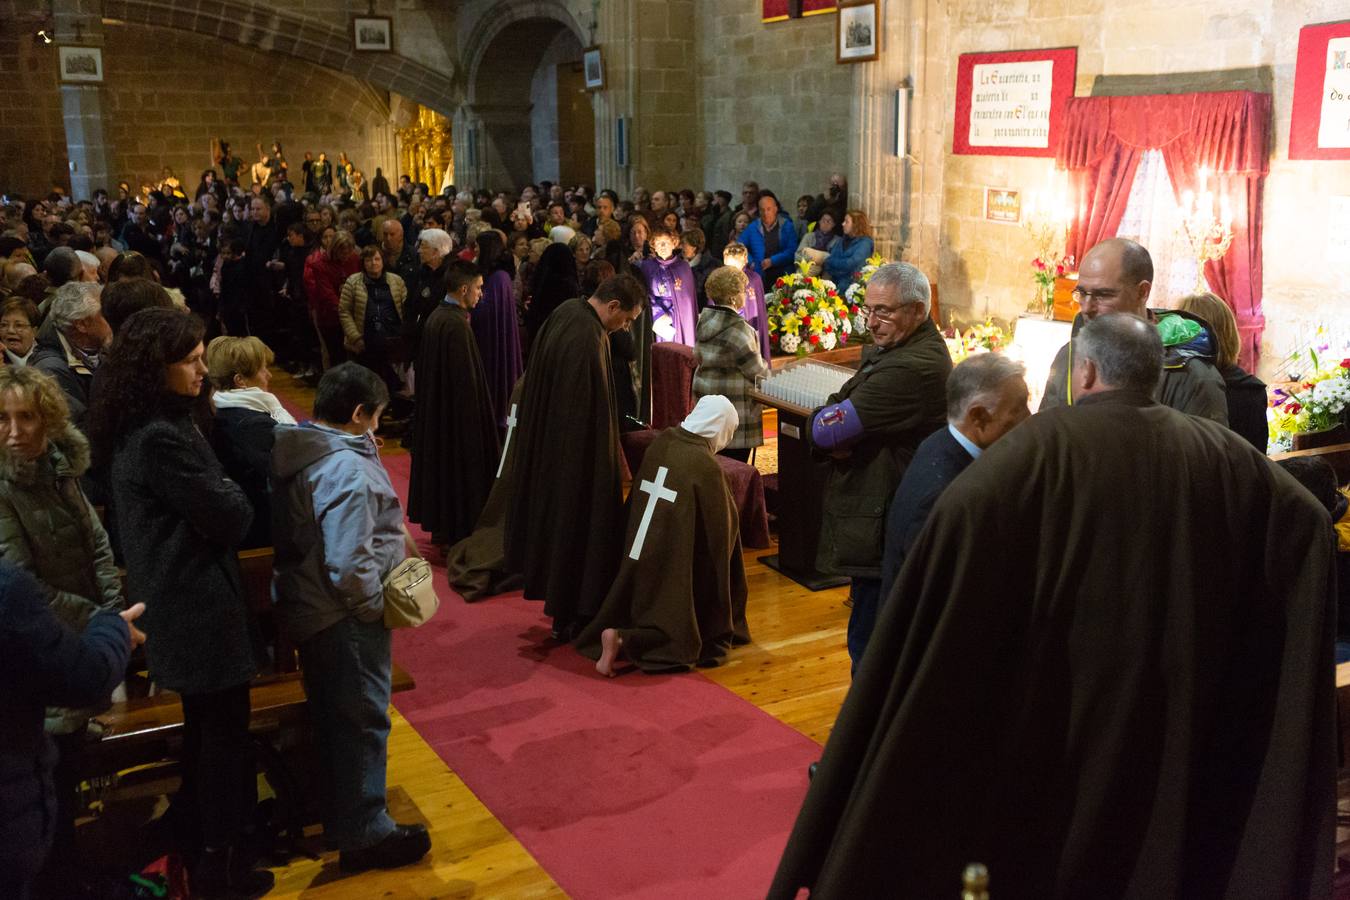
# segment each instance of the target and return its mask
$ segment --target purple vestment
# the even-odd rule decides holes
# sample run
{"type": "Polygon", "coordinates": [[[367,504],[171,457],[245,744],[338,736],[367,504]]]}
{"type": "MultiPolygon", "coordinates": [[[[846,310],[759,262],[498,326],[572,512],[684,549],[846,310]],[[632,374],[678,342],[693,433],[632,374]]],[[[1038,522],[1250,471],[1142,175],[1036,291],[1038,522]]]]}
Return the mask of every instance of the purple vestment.
{"type": "MultiPolygon", "coordinates": [[[[672,341],[694,346],[698,309],[697,288],[692,270],[688,264],[680,255],[663,260],[655,258],[644,259],[640,267],[649,296],[654,324],[664,317],[669,319],[676,330],[672,341]]],[[[654,331],[653,340],[659,342],[667,340],[654,331]]]]}
{"type": "Polygon", "coordinates": [[[482,361],[492,405],[494,420],[500,429],[505,429],[510,395],[523,370],[522,357],[511,276],[504,271],[498,270],[485,278],[480,303],[472,310],[471,323],[482,361]]]}
{"type": "Polygon", "coordinates": [[[761,276],[756,272],[746,270],[748,283],[745,295],[745,303],[740,315],[754,327],[758,333],[762,358],[767,362],[770,360],[770,340],[765,293],[761,276]]]}

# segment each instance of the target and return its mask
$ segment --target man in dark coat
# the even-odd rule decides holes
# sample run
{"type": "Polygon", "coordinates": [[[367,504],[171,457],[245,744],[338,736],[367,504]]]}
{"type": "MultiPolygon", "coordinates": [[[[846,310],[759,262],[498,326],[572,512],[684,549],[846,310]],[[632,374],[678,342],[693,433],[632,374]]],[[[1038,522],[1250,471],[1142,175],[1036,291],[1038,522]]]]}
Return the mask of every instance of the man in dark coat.
{"type": "Polygon", "coordinates": [[[625,554],[604,604],[577,641],[578,652],[597,661],[597,671],[612,678],[620,652],[646,672],[673,671],[717,664],[731,646],[747,644],[750,639],[745,613],[747,595],[737,508],[715,456],[733,437],[739,418],[731,401],[720,395],[704,396],[681,425],[663,430],[647,451],[629,494],[625,554]]]}
{"type": "Polygon", "coordinates": [[[249,295],[247,308],[249,333],[270,344],[276,344],[273,281],[273,272],[284,273],[285,263],[275,259],[280,245],[283,241],[284,231],[279,230],[265,192],[250,200],[250,221],[244,224],[241,235],[245,245],[244,263],[248,276],[249,295]]]}
{"type": "Polygon", "coordinates": [[[899,575],[805,801],[769,896],[791,899],[806,885],[814,900],[842,897],[937,897],[953,894],[964,865],[984,862],[1000,898],[1329,897],[1335,828],[1334,583],[1328,513],[1292,478],[1223,426],[1167,408],[1153,399],[1163,353],[1156,330],[1134,316],[1095,319],[1078,336],[1074,406],[1051,409],[1025,422],[976,461],[943,494],[899,575]]]}
{"type": "Polygon", "coordinates": [[[506,564],[504,530],[505,515],[516,481],[516,428],[519,421],[524,382],[523,376],[516,384],[509,400],[507,421],[508,425],[494,481],[486,503],[471,534],[449,549],[446,562],[447,580],[466,602],[472,602],[519,588],[521,581],[519,572],[511,570],[506,564]]]}
{"type": "MultiPolygon", "coordinates": [[[[1146,248],[1126,238],[1112,238],[1095,245],[1083,258],[1074,295],[1082,310],[1073,325],[1073,334],[1097,316],[1117,312],[1129,313],[1156,323],[1165,347],[1164,373],[1156,397],[1162,405],[1228,425],[1224,379],[1214,365],[1219,343],[1212,329],[1197,316],[1174,310],[1155,310],[1148,308],[1154,266],[1146,248]]],[[[1059,350],[1052,364],[1039,410],[1045,410],[1074,402],[1071,383],[1075,342],[1073,338],[1059,350]]]]}
{"type": "MultiPolygon", "coordinates": [[[[951,482],[989,447],[1029,416],[1025,367],[998,353],[983,353],[969,357],[953,369],[946,386],[948,424],[921,442],[893,496],[886,524],[879,606],[884,605],[903,562],[926,522],[935,503],[951,482]]],[[[874,628],[876,611],[869,622],[850,623],[850,634],[856,632],[858,652],[860,657],[874,628]]],[[[852,615],[859,615],[856,606],[852,615]]]]}
{"type": "Polygon", "coordinates": [[[131,649],[144,641],[144,635],[130,625],[145,609],[141,602],[124,612],[104,611],[95,613],[79,635],[63,626],[50,609],[42,587],[28,574],[10,564],[0,564],[0,721],[4,721],[4,740],[0,744],[0,895],[24,900],[51,844],[56,820],[56,792],[51,778],[56,761],[55,747],[43,729],[45,705],[85,707],[103,703],[124,677],[131,649]]]}
{"type": "Polygon", "coordinates": [[[817,564],[819,570],[851,576],[853,608],[849,628],[849,651],[856,665],[867,626],[874,620],[879,600],[884,527],[887,506],[920,442],[945,424],[945,385],[952,363],[944,340],[929,316],[930,286],[922,272],[906,262],[880,266],[868,286],[866,310],[874,339],[873,347],[864,351],[861,368],[812,418],[811,442],[833,458],[826,486],[817,564]]]}
{"type": "Polygon", "coordinates": [[[609,589],[621,555],[622,525],[621,471],[618,423],[612,400],[609,333],[627,327],[640,315],[647,294],[635,278],[621,274],[602,283],[592,297],[567,300],[549,316],[535,341],[530,360],[517,435],[518,490],[512,492],[506,518],[506,559],[510,569],[523,573],[525,598],[545,600],[545,614],[553,618],[555,637],[569,640],[595,614],[609,589]]]}
{"type": "Polygon", "coordinates": [[[471,533],[491,490],[499,452],[498,436],[488,386],[469,317],[482,292],[482,278],[474,264],[455,259],[447,268],[447,296],[426,319],[416,362],[415,420],[419,423],[411,439],[411,470],[408,497],[408,517],[432,534],[433,542],[442,547],[455,544],[471,533]]]}

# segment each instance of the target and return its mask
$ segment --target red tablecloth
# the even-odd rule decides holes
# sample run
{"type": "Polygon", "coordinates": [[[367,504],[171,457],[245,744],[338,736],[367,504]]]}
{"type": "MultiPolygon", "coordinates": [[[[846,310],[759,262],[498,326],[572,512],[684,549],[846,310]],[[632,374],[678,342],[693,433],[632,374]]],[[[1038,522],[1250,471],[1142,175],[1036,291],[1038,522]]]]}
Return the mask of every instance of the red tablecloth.
{"type": "MultiPolygon", "coordinates": [[[[763,478],[756,467],[720,455],[715,458],[721,466],[739,513],[741,538],[744,547],[755,549],[769,548],[771,544],[763,478]]],[[[656,429],[624,433],[621,441],[626,464],[631,474],[639,470],[646,451],[659,433],[656,429]]]]}
{"type": "Polygon", "coordinates": [[[658,431],[681,423],[693,409],[695,403],[692,393],[692,380],[695,368],[693,348],[679,343],[655,343],[652,348],[652,406],[651,427],[658,431]]]}

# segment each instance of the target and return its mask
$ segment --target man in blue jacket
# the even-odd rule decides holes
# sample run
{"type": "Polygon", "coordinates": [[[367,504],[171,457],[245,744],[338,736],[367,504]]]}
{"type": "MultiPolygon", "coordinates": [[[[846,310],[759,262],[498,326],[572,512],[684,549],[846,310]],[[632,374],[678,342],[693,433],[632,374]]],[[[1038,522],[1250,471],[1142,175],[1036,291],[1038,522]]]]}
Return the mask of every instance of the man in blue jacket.
{"type": "Polygon", "coordinates": [[[741,242],[746,245],[751,270],[759,273],[767,289],[771,290],[776,280],[790,271],[798,242],[798,237],[792,221],[788,216],[782,214],[777,198],[771,191],[761,191],[758,202],[759,218],[748,226],[741,235],[741,242]]]}
{"type": "Polygon", "coordinates": [[[124,677],[131,649],[144,642],[144,634],[130,624],[146,609],[141,602],[122,612],[96,612],[80,635],[64,627],[51,612],[42,588],[30,575],[11,565],[0,563],[0,718],[5,733],[0,745],[0,896],[25,900],[51,844],[56,817],[56,797],[51,775],[56,759],[56,748],[43,730],[44,706],[89,707],[104,702],[124,677]]]}

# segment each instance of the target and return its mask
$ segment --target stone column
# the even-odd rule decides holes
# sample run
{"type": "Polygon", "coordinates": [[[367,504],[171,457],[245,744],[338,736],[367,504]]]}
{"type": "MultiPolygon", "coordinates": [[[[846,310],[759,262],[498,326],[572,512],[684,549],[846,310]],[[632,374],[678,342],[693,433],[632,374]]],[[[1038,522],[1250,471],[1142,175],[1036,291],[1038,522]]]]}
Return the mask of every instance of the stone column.
{"type": "Polygon", "coordinates": [[[929,6],[935,0],[884,0],[880,9],[880,59],[855,65],[850,144],[850,204],[864,209],[871,220],[878,252],[891,260],[903,258],[921,267],[933,279],[937,278],[939,220],[943,153],[940,111],[935,107],[945,95],[940,68],[929,67],[925,44],[930,23],[929,6]],[[908,159],[902,159],[895,154],[896,92],[908,84],[908,159]]]}
{"type": "MultiPolygon", "coordinates": [[[[106,141],[103,119],[104,91],[101,83],[73,83],[61,82],[60,89],[70,172],[71,195],[77,199],[88,199],[96,188],[112,188],[116,181],[112,165],[112,149],[106,141]]],[[[53,19],[57,45],[103,47],[102,0],[53,0],[53,19]]]]}
{"type": "MultiPolygon", "coordinates": [[[[632,178],[633,168],[631,156],[627,168],[618,167],[618,148],[616,142],[616,121],[619,116],[627,117],[631,129],[633,116],[635,79],[631,76],[637,57],[633,32],[635,0],[610,0],[600,6],[596,42],[602,48],[606,87],[592,95],[595,127],[596,189],[611,188],[626,198],[634,186],[632,178]]],[[[636,143],[630,138],[629,147],[636,147],[636,143]]]]}

